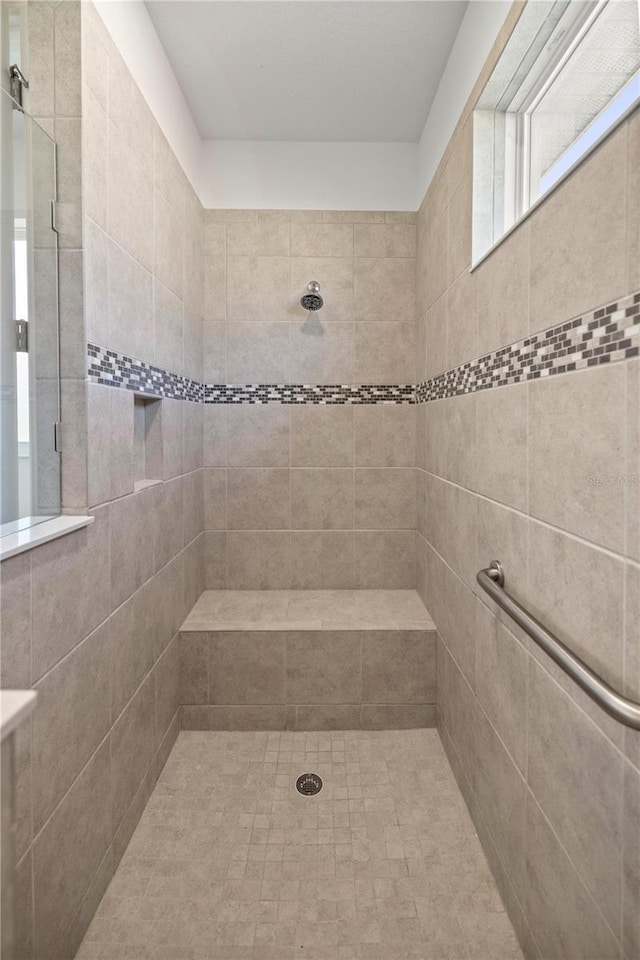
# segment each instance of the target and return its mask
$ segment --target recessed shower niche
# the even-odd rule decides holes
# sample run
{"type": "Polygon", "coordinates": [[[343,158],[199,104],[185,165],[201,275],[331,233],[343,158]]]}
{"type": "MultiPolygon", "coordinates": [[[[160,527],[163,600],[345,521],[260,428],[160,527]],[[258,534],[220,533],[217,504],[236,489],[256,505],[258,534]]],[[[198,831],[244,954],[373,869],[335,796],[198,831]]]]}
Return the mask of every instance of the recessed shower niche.
{"type": "Polygon", "coordinates": [[[162,400],[146,396],[134,394],[134,453],[133,460],[135,489],[138,490],[151,484],[161,482],[163,473],[162,409],[162,400]]]}

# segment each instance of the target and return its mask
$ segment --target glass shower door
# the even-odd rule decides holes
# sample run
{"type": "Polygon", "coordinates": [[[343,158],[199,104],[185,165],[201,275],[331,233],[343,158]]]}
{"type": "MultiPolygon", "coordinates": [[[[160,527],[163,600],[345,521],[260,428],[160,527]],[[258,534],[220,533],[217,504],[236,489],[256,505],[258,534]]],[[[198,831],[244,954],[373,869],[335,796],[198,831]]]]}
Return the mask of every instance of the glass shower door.
{"type": "Polygon", "coordinates": [[[0,502],[0,536],[60,514],[60,459],[56,447],[56,425],[59,420],[58,288],[57,237],[53,224],[53,204],[56,194],[55,144],[42,128],[17,105],[3,90],[0,97],[0,145],[2,209],[0,227],[0,453],[1,475],[0,502]]]}

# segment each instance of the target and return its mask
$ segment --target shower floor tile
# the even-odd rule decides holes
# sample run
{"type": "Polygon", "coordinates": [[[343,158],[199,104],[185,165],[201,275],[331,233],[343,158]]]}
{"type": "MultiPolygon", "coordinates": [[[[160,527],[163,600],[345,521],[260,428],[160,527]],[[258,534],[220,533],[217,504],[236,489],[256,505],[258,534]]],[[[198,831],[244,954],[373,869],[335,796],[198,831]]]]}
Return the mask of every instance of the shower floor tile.
{"type": "Polygon", "coordinates": [[[312,733],[182,732],[77,955],[77,960],[470,960],[522,960],[522,954],[435,729],[312,733]],[[325,783],[319,795],[303,797],[294,789],[298,775],[309,772],[319,773],[325,783]]]}

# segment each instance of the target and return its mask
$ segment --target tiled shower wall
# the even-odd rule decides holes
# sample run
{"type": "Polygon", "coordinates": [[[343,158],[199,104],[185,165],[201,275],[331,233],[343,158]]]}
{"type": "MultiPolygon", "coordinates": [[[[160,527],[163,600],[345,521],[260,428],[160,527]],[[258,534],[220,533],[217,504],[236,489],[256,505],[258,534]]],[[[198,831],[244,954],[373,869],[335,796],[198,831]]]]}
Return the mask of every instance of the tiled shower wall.
{"type": "MultiPolygon", "coordinates": [[[[178,730],[178,664],[177,629],[203,589],[202,405],[187,402],[160,400],[149,442],[157,483],[137,487],[133,392],[86,382],[86,339],[194,377],[201,376],[203,267],[202,209],[91,4],[34,4],[40,22],[64,20],[54,47],[64,67],[54,95],[59,106],[67,96],[74,116],[55,126],[62,159],[72,143],[78,160],[63,179],[58,221],[63,227],[63,259],[73,259],[76,296],[62,274],[62,352],[69,406],[63,406],[63,438],[67,509],[94,514],[93,525],[2,563],[2,684],[6,687],[36,687],[40,699],[31,725],[20,732],[18,746],[19,960],[60,960],[72,957],[142,811],[178,730]]],[[[49,76],[43,56],[53,57],[53,48],[41,43],[31,91],[49,76]]]]}
{"type": "MultiPolygon", "coordinates": [[[[204,405],[204,476],[206,579],[208,588],[289,588],[413,587],[415,583],[415,408],[410,404],[288,405],[274,404],[204,405]]],[[[204,381],[209,384],[412,384],[414,379],[415,283],[416,226],[414,214],[293,211],[209,211],[205,215],[205,274],[204,381]],[[309,280],[318,280],[325,303],[322,310],[309,316],[299,303],[309,280]]]]}
{"type": "MultiPolygon", "coordinates": [[[[507,590],[615,686],[640,699],[640,360],[633,358],[418,405],[418,585],[440,633],[438,692],[441,735],[516,927],[530,957],[609,960],[640,957],[640,735],[613,722],[569,681],[480,590],[474,576],[495,557],[504,563],[507,590]]],[[[419,382],[640,290],[640,115],[637,111],[472,273],[471,269],[472,97],[418,214],[417,301],[419,382]]],[[[513,22],[511,18],[478,86],[479,91],[513,22]]]]}

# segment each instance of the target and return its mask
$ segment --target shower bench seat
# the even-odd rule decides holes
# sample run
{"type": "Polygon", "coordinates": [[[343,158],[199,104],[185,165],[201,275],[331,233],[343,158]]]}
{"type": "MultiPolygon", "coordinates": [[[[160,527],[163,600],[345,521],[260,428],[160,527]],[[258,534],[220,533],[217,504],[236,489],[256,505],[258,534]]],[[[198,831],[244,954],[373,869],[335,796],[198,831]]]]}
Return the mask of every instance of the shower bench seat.
{"type": "Polygon", "coordinates": [[[253,730],[385,729],[434,726],[436,721],[436,630],[427,610],[415,590],[352,590],[230,591],[205,591],[182,625],[180,634],[182,729],[253,730]]]}

